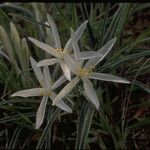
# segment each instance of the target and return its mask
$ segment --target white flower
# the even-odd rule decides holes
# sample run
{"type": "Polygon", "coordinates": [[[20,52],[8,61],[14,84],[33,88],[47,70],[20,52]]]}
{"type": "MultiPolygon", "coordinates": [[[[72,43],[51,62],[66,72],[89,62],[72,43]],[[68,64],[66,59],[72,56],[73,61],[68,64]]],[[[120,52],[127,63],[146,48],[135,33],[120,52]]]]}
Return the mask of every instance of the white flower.
{"type": "Polygon", "coordinates": [[[83,80],[83,85],[86,95],[89,99],[96,107],[98,110],[100,105],[98,98],[98,97],[93,87],[93,85],[91,81],[88,79],[95,79],[99,80],[115,82],[124,83],[130,83],[128,80],[112,75],[109,74],[92,72],[92,70],[108,53],[112,48],[117,39],[118,38],[114,38],[107,42],[101,49],[96,52],[96,57],[89,60],[83,66],[84,61],[81,58],[80,50],[77,43],[76,37],[75,33],[72,37],[73,38],[72,42],[73,40],[74,57],[76,59],[72,59],[74,58],[70,56],[68,56],[65,58],[65,62],[69,68],[76,76],[75,78],[68,83],[56,97],[53,102],[53,105],[57,104],[60,100],[74,88],[81,78],[82,82],[83,80]]]}
{"type": "MultiPolygon", "coordinates": [[[[71,74],[70,70],[64,61],[64,57],[65,57],[71,53],[72,51],[72,38],[69,39],[66,44],[64,48],[65,49],[62,49],[60,39],[56,25],[52,18],[51,19],[50,15],[47,15],[48,23],[51,27],[53,36],[54,38],[55,44],[55,48],[52,47],[31,37],[27,38],[37,46],[47,52],[54,56],[56,58],[41,60],[43,61],[38,62],[37,67],[48,65],[52,65],[56,63],[59,63],[64,74],[66,78],[70,81],[71,79],[71,74]]],[[[75,39],[78,41],[83,33],[85,29],[86,25],[88,21],[86,21],[76,30],[75,34],[77,38],[75,39]]],[[[84,55],[85,53],[82,54],[84,58],[84,55]]]]}
{"type": "MultiPolygon", "coordinates": [[[[53,101],[57,95],[51,90],[53,90],[60,86],[60,85],[66,81],[66,79],[64,75],[62,76],[52,85],[52,82],[49,70],[50,69],[46,66],[44,67],[43,72],[43,74],[40,68],[36,67],[37,63],[32,57],[30,57],[31,65],[36,76],[38,80],[42,87],[43,88],[35,88],[23,90],[16,92],[10,96],[13,96],[11,97],[17,96],[24,97],[39,96],[43,96],[42,100],[37,112],[36,117],[36,129],[38,129],[41,125],[44,119],[46,105],[47,105],[48,98],[49,98],[53,101]]],[[[70,109],[61,99],[60,101],[55,105],[61,109],[70,113],[72,113],[71,107],[70,109]]]]}

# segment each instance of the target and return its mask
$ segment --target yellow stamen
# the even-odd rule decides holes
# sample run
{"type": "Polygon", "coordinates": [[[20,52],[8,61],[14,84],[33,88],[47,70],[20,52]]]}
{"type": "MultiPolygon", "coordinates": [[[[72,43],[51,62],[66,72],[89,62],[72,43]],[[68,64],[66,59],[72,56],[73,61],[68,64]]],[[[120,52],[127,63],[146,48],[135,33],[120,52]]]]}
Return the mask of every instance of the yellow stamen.
{"type": "Polygon", "coordinates": [[[91,68],[84,69],[80,68],[77,72],[79,73],[77,73],[79,77],[83,77],[88,76],[92,74],[92,71],[93,67],[89,67],[91,68]]]}
{"type": "Polygon", "coordinates": [[[64,53],[69,54],[69,52],[68,51],[64,52],[64,49],[60,48],[55,48],[55,51],[58,53],[64,53]]]}
{"type": "Polygon", "coordinates": [[[59,53],[63,53],[63,49],[61,48],[55,48],[55,51],[59,53]]]}

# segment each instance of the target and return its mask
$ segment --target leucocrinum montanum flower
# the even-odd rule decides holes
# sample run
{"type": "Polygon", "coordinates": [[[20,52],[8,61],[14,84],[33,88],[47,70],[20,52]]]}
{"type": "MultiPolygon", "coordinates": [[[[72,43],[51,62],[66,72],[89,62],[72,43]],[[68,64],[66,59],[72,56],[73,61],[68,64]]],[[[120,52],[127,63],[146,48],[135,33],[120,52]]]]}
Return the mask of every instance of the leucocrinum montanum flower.
{"type": "Polygon", "coordinates": [[[96,109],[99,109],[100,104],[99,101],[98,97],[95,90],[94,90],[92,82],[88,79],[93,79],[107,81],[123,83],[129,84],[130,83],[128,80],[112,75],[104,73],[102,73],[92,72],[92,68],[93,70],[97,64],[105,57],[112,48],[117,39],[116,37],[107,42],[101,49],[96,52],[96,57],[89,60],[84,64],[84,60],[81,59],[81,53],[77,43],[77,38],[75,34],[73,34],[72,37],[72,41],[74,52],[74,57],[73,57],[70,55],[66,57],[65,58],[65,62],[74,75],[76,75],[60,92],[56,97],[53,102],[53,105],[55,105],[65,96],[75,87],[80,80],[84,81],[83,82],[83,85],[85,92],[86,95],[91,102],[95,105],[96,109]]]}
{"type": "MultiPolygon", "coordinates": [[[[42,60],[39,62],[37,64],[38,67],[49,65],[52,65],[56,63],[59,63],[65,77],[70,81],[71,79],[71,72],[67,65],[66,64],[64,60],[64,58],[70,54],[71,54],[73,48],[72,45],[72,38],[69,39],[66,44],[64,48],[65,49],[62,49],[59,35],[57,27],[54,21],[51,17],[51,16],[47,14],[47,21],[48,19],[47,25],[51,27],[52,32],[54,39],[55,44],[55,48],[49,45],[39,41],[31,37],[28,38],[29,40],[35,44],[35,45],[54,56],[55,58],[46,59],[42,60]]],[[[75,39],[78,41],[83,33],[86,27],[86,25],[88,21],[85,21],[84,23],[80,25],[78,29],[76,30],[74,34],[75,34],[77,38],[75,39]]],[[[86,52],[81,52],[82,58],[83,59],[88,59],[94,57],[92,52],[90,53],[89,51],[88,56],[86,52]]]]}
{"type": "MultiPolygon", "coordinates": [[[[34,72],[38,80],[42,87],[43,88],[35,88],[23,90],[16,92],[11,95],[12,97],[15,96],[26,97],[39,96],[43,96],[42,100],[38,109],[36,116],[36,129],[38,129],[41,125],[44,119],[45,111],[48,99],[49,97],[52,101],[54,100],[56,96],[55,92],[51,91],[55,89],[63,83],[61,78],[60,80],[60,77],[52,86],[52,82],[48,66],[45,66],[43,70],[43,73],[42,71],[39,67],[35,66],[37,65],[37,62],[31,57],[30,56],[31,65],[34,72]]],[[[65,104],[61,99],[59,102],[59,103],[56,104],[56,106],[65,111],[69,113],[72,113],[72,109],[65,104]]]]}

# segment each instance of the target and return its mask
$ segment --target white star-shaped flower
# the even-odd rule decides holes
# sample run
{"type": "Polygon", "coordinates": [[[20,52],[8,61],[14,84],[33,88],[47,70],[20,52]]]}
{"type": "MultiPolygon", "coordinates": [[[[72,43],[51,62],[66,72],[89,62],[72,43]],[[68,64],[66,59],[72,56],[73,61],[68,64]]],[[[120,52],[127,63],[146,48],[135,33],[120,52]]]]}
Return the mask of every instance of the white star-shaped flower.
{"type": "MultiPolygon", "coordinates": [[[[46,59],[45,59],[39,62],[38,63],[37,65],[38,67],[48,65],[52,65],[56,63],[59,63],[64,74],[66,78],[70,81],[71,79],[71,74],[70,70],[64,61],[64,58],[69,55],[72,51],[72,38],[69,39],[66,44],[64,48],[65,49],[62,49],[60,39],[58,32],[57,27],[55,23],[51,17],[49,16],[51,15],[47,15],[48,22],[47,25],[49,24],[52,30],[52,33],[54,38],[55,44],[55,48],[50,46],[51,45],[46,44],[35,39],[31,37],[28,38],[29,40],[35,44],[35,45],[54,56],[56,58],[46,59]]],[[[76,40],[78,41],[83,33],[85,29],[86,25],[88,21],[85,21],[84,23],[80,25],[80,27],[76,30],[74,34],[76,35],[76,40]]],[[[84,52],[81,52],[82,58],[82,59],[86,59],[94,57],[91,55],[94,53],[90,52],[88,54],[84,52]]]]}
{"type": "MultiPolygon", "coordinates": [[[[37,64],[37,62],[31,57],[30,56],[31,65],[36,76],[38,80],[42,87],[40,88],[35,88],[23,90],[16,92],[11,95],[12,97],[16,96],[25,97],[39,96],[43,96],[42,100],[38,109],[36,116],[36,129],[38,129],[41,125],[44,119],[45,111],[48,99],[49,98],[53,101],[56,97],[57,96],[53,90],[60,86],[60,85],[66,81],[66,80],[65,76],[61,76],[52,86],[52,82],[49,70],[50,69],[46,66],[45,66],[42,74],[42,70],[36,66],[37,64]]],[[[69,113],[72,113],[72,109],[65,104],[61,99],[59,102],[59,103],[56,104],[56,106],[65,111],[69,113]]]]}
{"type": "Polygon", "coordinates": [[[100,105],[98,98],[98,97],[93,87],[93,85],[91,81],[88,79],[93,79],[107,81],[122,83],[129,83],[131,82],[127,80],[116,76],[104,73],[102,73],[92,72],[92,70],[108,53],[112,48],[117,39],[118,38],[114,38],[107,42],[101,49],[96,52],[96,57],[89,60],[83,66],[84,61],[81,58],[80,50],[77,43],[77,39],[75,33],[72,37],[74,53],[74,58],[70,56],[68,56],[65,58],[65,62],[69,68],[76,76],[76,77],[67,84],[60,92],[56,97],[53,102],[53,105],[55,105],[65,96],[75,87],[80,80],[80,78],[83,82],[83,85],[85,92],[86,95],[89,99],[95,106],[98,110],[100,105]]]}

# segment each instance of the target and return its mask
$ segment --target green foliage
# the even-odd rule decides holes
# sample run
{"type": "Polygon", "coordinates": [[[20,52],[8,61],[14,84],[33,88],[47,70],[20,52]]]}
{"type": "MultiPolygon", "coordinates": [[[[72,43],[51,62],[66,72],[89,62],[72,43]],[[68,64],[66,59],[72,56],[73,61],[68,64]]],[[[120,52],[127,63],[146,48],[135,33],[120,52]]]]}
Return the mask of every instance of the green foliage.
{"type": "Polygon", "coordinates": [[[75,149],[85,149],[87,148],[88,134],[90,130],[90,126],[92,122],[92,119],[94,114],[95,108],[92,107],[90,103],[88,103],[85,101],[84,101],[81,108],[79,117],[77,131],[76,140],[76,144],[75,149]]]}

